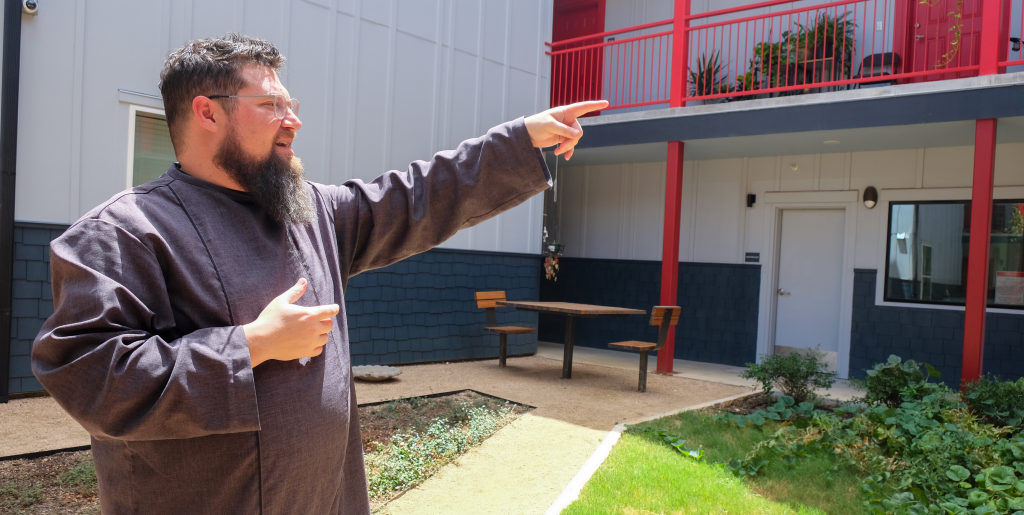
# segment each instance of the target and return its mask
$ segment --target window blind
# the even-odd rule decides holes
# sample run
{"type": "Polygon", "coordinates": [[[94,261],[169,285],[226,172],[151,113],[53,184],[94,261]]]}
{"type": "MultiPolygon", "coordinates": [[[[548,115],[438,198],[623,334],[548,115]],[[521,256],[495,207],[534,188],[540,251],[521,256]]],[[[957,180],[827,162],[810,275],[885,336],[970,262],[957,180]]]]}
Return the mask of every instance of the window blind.
{"type": "Polygon", "coordinates": [[[165,117],[159,114],[137,111],[135,119],[135,128],[133,158],[132,185],[136,186],[154,180],[164,173],[176,160],[165,117]]]}

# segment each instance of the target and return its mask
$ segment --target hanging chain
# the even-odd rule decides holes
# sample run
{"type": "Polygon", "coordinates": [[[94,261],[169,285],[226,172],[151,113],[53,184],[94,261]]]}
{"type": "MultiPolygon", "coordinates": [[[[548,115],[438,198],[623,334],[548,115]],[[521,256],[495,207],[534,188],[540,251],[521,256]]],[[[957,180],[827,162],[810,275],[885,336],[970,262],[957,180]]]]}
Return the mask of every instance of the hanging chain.
{"type": "Polygon", "coordinates": [[[558,198],[557,194],[558,178],[558,165],[559,159],[557,153],[555,156],[556,165],[553,180],[553,202],[557,204],[557,198],[558,198]]]}

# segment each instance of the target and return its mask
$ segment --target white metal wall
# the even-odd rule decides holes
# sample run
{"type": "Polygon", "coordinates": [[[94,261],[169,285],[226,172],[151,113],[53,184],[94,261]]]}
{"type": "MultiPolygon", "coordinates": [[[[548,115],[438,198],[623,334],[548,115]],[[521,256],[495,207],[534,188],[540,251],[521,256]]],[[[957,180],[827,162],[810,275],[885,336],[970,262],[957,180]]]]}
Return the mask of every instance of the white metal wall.
{"type": "MultiPolygon", "coordinates": [[[[428,159],[433,152],[449,148],[502,122],[547,108],[550,67],[543,42],[550,39],[552,0],[268,0],[202,1],[55,0],[41,5],[38,16],[23,17],[23,31],[16,219],[67,224],[126,187],[129,103],[137,101],[159,106],[159,99],[118,93],[123,90],[158,96],[158,77],[165,55],[188,40],[235,31],[267,39],[277,45],[288,59],[282,79],[294,97],[301,99],[303,127],[294,146],[312,181],[338,183],[354,178],[370,180],[389,168],[403,169],[413,159],[428,159]]],[[[459,233],[444,245],[452,248],[539,253],[542,203],[539,197],[480,226],[459,233]]]]}
{"type": "MultiPolygon", "coordinates": [[[[745,252],[764,252],[768,246],[762,221],[768,215],[762,201],[766,192],[833,191],[875,189],[971,187],[974,147],[957,147],[688,161],[684,163],[680,242],[680,262],[743,263],[745,252]],[[745,206],[746,193],[756,193],[758,200],[751,209],[745,206]]],[[[559,186],[561,227],[567,255],[571,257],[660,260],[663,219],[665,162],[560,168],[559,186]]],[[[854,268],[877,268],[878,232],[885,209],[868,209],[860,203],[856,215],[856,254],[854,268]]],[[[1019,164],[1024,162],[1024,143],[997,144],[995,175],[995,186],[1024,186],[1019,164]]]]}

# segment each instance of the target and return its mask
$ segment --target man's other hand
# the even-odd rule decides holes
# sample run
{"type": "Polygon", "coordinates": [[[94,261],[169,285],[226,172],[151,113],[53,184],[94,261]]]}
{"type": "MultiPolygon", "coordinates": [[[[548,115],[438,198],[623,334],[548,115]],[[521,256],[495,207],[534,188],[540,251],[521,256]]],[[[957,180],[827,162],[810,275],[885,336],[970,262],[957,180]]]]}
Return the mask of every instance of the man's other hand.
{"type": "Polygon", "coordinates": [[[249,346],[252,366],[255,367],[263,362],[271,359],[285,361],[321,355],[334,324],[332,318],[339,314],[340,308],[337,304],[309,307],[297,306],[293,304],[305,293],[307,286],[307,279],[300,279],[294,286],[271,301],[254,322],[242,326],[249,346]]]}
{"type": "Polygon", "coordinates": [[[569,160],[573,154],[574,147],[582,136],[583,132],[577,118],[589,112],[607,108],[609,103],[604,100],[577,103],[550,109],[546,111],[527,117],[525,123],[534,147],[544,148],[559,144],[555,151],[555,156],[565,154],[565,159],[569,160]]]}

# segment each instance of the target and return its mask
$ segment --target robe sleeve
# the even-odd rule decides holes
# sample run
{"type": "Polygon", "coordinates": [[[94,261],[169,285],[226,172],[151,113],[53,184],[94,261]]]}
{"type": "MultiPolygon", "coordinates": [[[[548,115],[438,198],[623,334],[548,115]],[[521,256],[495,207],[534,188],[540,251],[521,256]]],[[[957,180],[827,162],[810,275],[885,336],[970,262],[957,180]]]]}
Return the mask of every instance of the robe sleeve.
{"type": "Polygon", "coordinates": [[[551,186],[551,178],[540,151],[533,147],[523,118],[493,128],[484,136],[465,141],[454,150],[436,153],[430,162],[416,161],[410,164],[407,171],[389,171],[368,184],[355,179],[338,186],[323,187],[333,213],[338,240],[342,270],[346,278],[365,271],[383,267],[441,244],[461,229],[471,227],[518,205],[551,186]]]}
{"type": "Polygon", "coordinates": [[[53,280],[55,312],[44,324],[32,348],[32,371],[55,400],[93,436],[133,440],[183,439],[215,434],[260,430],[256,394],[247,342],[241,326],[205,328],[179,337],[173,337],[175,325],[159,256],[134,235],[112,223],[97,219],[84,219],[51,244],[51,267],[53,280]]]}

